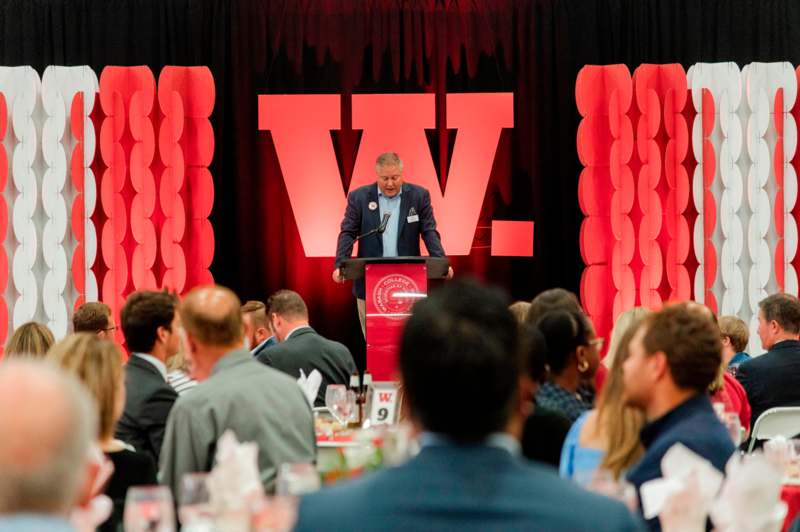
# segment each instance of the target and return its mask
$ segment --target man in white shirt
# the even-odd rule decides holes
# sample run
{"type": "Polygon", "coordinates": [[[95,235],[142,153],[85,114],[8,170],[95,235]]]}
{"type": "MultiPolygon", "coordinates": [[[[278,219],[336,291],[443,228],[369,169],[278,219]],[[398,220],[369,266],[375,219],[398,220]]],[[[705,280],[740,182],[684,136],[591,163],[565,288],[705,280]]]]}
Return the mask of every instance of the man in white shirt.
{"type": "Polygon", "coordinates": [[[139,291],[129,296],[121,312],[121,323],[127,346],[132,354],[125,369],[126,399],[124,411],[117,425],[116,437],[133,446],[136,450],[149,453],[157,463],[164,436],[166,421],[177,396],[176,390],[168,383],[166,361],[178,352],[180,339],[178,330],[180,325],[176,309],[177,299],[167,292],[139,291]]]}

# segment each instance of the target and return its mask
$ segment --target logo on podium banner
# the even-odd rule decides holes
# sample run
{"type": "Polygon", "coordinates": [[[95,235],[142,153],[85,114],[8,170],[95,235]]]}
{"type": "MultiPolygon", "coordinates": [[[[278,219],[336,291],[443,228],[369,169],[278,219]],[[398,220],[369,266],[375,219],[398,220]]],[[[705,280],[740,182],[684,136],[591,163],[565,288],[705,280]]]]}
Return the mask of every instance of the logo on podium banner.
{"type": "Polygon", "coordinates": [[[392,274],[383,277],[377,282],[373,291],[372,295],[374,307],[379,313],[390,319],[403,319],[406,315],[410,313],[411,308],[420,291],[419,287],[413,279],[405,275],[399,274],[392,274]],[[410,297],[409,294],[415,294],[410,297]]]}

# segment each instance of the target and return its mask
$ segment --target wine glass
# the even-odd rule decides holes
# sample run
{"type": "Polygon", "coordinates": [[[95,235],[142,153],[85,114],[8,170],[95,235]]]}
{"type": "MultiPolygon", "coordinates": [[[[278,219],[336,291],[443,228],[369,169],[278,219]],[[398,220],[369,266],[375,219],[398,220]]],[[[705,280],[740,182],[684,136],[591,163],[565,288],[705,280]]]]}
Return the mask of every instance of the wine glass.
{"type": "Polygon", "coordinates": [[[181,484],[179,515],[180,522],[185,529],[205,530],[213,527],[214,515],[210,502],[210,497],[207,486],[208,473],[187,473],[182,478],[181,484]]]}
{"type": "Polygon", "coordinates": [[[343,385],[328,385],[325,396],[325,405],[334,417],[342,426],[346,426],[350,418],[350,412],[349,403],[347,395],[347,388],[343,385]]]}
{"type": "Polygon", "coordinates": [[[721,417],[724,424],[735,446],[737,447],[741,444],[742,436],[742,427],[740,419],[737,413],[733,412],[724,412],[721,417]]]}
{"type": "Polygon", "coordinates": [[[175,532],[175,519],[172,495],[166,486],[136,486],[130,488],[127,493],[124,514],[124,528],[126,532],[175,532]]]}

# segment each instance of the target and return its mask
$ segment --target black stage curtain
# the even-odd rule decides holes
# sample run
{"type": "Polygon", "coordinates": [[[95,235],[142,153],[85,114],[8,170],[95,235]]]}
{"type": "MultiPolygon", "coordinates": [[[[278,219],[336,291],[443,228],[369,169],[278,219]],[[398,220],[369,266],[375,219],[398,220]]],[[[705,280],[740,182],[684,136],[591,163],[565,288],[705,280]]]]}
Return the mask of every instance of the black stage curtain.
{"type": "MultiPolygon", "coordinates": [[[[344,183],[349,183],[360,135],[349,127],[349,95],[354,93],[433,92],[441,102],[447,92],[514,91],[514,129],[503,132],[471,255],[453,260],[458,274],[473,274],[505,287],[515,299],[529,299],[542,289],[559,285],[577,291],[583,266],[577,241],[582,217],[576,198],[580,166],[574,145],[579,117],[574,104],[575,75],[584,64],[626,63],[632,72],[639,64],[679,62],[686,67],[698,61],[784,61],[800,64],[800,4],[795,0],[227,0],[4,0],[0,6],[0,65],[31,65],[41,73],[47,65],[91,65],[99,74],[106,65],[148,65],[157,77],[163,65],[207,65],[215,78],[217,97],[212,122],[217,139],[212,170],[217,188],[212,220],[217,241],[212,272],[216,280],[235,289],[243,299],[262,298],[282,286],[298,290],[309,304],[312,322],[320,332],[350,345],[363,365],[363,345],[349,288],[331,283],[332,259],[305,259],[270,135],[257,129],[257,95],[271,93],[337,93],[343,95],[343,129],[333,135],[344,183]],[[534,258],[490,258],[487,228],[492,218],[535,221],[534,258]]],[[[439,175],[445,177],[453,138],[439,112],[437,132],[430,132],[429,143],[439,175]]]]}

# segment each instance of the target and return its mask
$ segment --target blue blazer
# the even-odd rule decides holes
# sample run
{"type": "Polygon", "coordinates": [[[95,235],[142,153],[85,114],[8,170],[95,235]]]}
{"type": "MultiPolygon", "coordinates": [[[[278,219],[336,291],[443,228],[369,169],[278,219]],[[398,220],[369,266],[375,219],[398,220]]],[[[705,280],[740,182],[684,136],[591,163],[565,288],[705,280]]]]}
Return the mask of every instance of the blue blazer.
{"type": "MultiPolygon", "coordinates": [[[[445,257],[439,233],[438,233],[428,190],[417,185],[403,183],[402,190],[397,249],[399,256],[420,256],[420,238],[421,236],[431,257],[445,257]],[[409,213],[413,207],[420,221],[408,222],[409,213]]],[[[337,243],[336,264],[337,269],[351,256],[353,242],[359,236],[377,228],[381,221],[380,208],[368,209],[371,202],[378,204],[378,185],[374,183],[357,188],[348,195],[348,200],[337,243]]],[[[358,258],[383,257],[383,239],[381,234],[374,234],[359,241],[358,250],[358,258]]],[[[353,294],[360,299],[365,299],[365,287],[363,278],[354,283],[353,294]]]]}
{"type": "Polygon", "coordinates": [[[440,531],[447,532],[528,531],[541,532],[564,531],[622,532],[640,530],[642,525],[621,503],[581,490],[577,485],[559,478],[551,468],[515,457],[503,449],[481,445],[460,446],[443,444],[424,448],[419,455],[403,466],[383,470],[361,479],[329,488],[302,498],[295,532],[318,531],[440,531]]]}
{"type": "Polygon", "coordinates": [[[792,340],[777,342],[766,354],[753,358],[739,366],[736,377],[745,389],[752,409],[752,422],[753,426],[761,414],[770,408],[782,406],[800,406],[800,387],[797,382],[800,377],[800,341],[792,340]]]}

